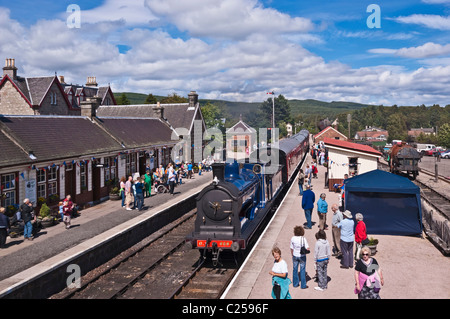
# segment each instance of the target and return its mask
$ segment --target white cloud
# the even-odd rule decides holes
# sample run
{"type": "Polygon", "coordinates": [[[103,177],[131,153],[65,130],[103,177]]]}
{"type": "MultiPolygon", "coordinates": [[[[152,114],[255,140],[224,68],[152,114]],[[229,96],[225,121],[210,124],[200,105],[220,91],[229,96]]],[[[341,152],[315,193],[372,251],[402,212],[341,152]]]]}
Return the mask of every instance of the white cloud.
{"type": "MultiPolygon", "coordinates": [[[[82,23],[95,23],[109,21],[107,22],[116,21],[120,21],[128,26],[148,25],[158,19],[145,5],[145,0],[138,0],[128,1],[124,0],[106,0],[101,6],[86,10],[81,9],[81,19],[82,23]]],[[[69,14],[65,14],[66,17],[69,14]]]]}
{"type": "Polygon", "coordinates": [[[450,4],[450,0],[422,0],[423,3],[432,4],[450,4]]]}
{"type": "Polygon", "coordinates": [[[389,49],[385,48],[371,49],[367,52],[378,54],[388,54],[403,57],[417,59],[427,58],[432,57],[446,55],[450,54],[450,44],[444,45],[438,44],[431,42],[429,42],[421,46],[396,49],[389,49]]]}
{"type": "Polygon", "coordinates": [[[168,22],[174,25],[180,30],[196,37],[208,37],[232,39],[241,39],[253,34],[257,33],[273,35],[284,33],[309,32],[314,26],[310,20],[300,17],[293,17],[270,8],[265,8],[256,0],[192,0],[188,1],[170,0],[146,0],[146,5],[152,12],[168,22]]]}
{"type": "Polygon", "coordinates": [[[401,23],[410,24],[415,24],[424,26],[428,28],[441,30],[444,31],[450,30],[450,17],[444,17],[439,15],[421,14],[415,14],[408,16],[401,16],[394,19],[396,21],[401,23]]]}

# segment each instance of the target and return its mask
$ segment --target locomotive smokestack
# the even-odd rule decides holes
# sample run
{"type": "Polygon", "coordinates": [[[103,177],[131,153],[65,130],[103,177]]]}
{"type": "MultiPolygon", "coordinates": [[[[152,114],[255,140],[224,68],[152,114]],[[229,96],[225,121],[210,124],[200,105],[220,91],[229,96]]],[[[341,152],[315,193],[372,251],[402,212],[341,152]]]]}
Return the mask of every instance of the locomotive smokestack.
{"type": "Polygon", "coordinates": [[[215,178],[216,176],[219,181],[224,181],[225,168],[225,164],[221,163],[213,163],[212,165],[213,175],[215,178]]]}

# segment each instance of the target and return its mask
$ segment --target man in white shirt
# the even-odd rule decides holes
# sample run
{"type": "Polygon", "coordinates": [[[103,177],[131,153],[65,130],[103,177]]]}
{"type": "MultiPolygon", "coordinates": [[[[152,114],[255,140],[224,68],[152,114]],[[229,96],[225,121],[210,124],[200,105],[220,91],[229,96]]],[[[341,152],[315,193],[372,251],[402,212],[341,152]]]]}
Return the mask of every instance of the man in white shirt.
{"type": "Polygon", "coordinates": [[[175,185],[176,177],[175,171],[172,164],[170,163],[168,167],[168,173],[169,189],[169,193],[173,195],[174,193],[174,189],[175,185]]]}

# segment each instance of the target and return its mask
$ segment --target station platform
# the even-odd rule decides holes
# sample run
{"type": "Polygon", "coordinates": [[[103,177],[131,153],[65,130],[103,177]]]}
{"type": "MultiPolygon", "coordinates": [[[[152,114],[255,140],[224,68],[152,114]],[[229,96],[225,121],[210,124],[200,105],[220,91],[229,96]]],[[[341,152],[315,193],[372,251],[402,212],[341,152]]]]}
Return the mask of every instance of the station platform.
{"type": "Polygon", "coordinates": [[[212,172],[203,171],[202,175],[194,174],[193,179],[183,179],[183,184],[176,187],[174,195],[167,193],[155,195],[152,190],[152,196],[144,200],[145,205],[143,211],[133,210],[129,211],[121,207],[121,201],[115,201],[109,200],[81,211],[79,216],[72,220],[70,229],[66,230],[63,223],[47,228],[43,228],[35,237],[33,241],[24,240],[23,236],[12,238],[8,237],[4,248],[0,250],[0,298],[15,286],[20,285],[52,269],[62,262],[80,254],[123,232],[137,224],[154,216],[165,209],[190,197],[201,191],[212,179],[212,172]]]}
{"type": "MultiPolygon", "coordinates": [[[[428,240],[424,237],[376,235],[370,234],[370,225],[366,225],[369,237],[373,237],[378,239],[377,253],[373,256],[378,262],[383,273],[385,283],[380,292],[380,298],[385,299],[450,299],[450,280],[448,273],[450,266],[450,259],[441,254],[437,248],[428,240]]],[[[238,273],[222,295],[221,299],[271,299],[272,283],[272,278],[270,274],[274,261],[271,251],[274,246],[278,246],[281,250],[283,259],[287,262],[289,271],[288,276],[291,280],[293,267],[290,249],[290,240],[293,235],[294,226],[301,225],[306,222],[297,183],[295,180],[282,203],[242,266],[238,273]]],[[[313,228],[305,231],[305,236],[312,252],[306,256],[307,289],[295,288],[291,284],[289,289],[292,299],[357,299],[354,289],[354,269],[340,269],[340,260],[332,256],[328,265],[328,288],[324,291],[318,291],[314,289],[317,285],[313,278],[315,274],[313,254],[319,223],[316,204],[312,216],[313,228]]],[[[331,221],[332,217],[331,205],[338,202],[338,193],[331,192],[325,187],[324,178],[326,167],[318,166],[318,179],[312,179],[312,189],[315,194],[317,203],[321,193],[325,193],[329,209],[327,219],[328,228],[326,235],[331,247],[333,246],[331,221]]],[[[311,164],[311,158],[309,154],[305,162],[311,164]]],[[[352,212],[353,217],[359,212],[352,212]]]]}

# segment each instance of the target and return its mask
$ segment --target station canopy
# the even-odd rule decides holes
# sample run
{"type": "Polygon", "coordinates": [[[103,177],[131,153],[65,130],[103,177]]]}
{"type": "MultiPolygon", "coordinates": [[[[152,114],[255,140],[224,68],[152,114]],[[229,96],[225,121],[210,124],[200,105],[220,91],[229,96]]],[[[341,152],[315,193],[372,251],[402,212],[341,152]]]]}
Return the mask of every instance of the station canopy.
{"type": "Polygon", "coordinates": [[[422,233],[422,215],[420,195],[420,188],[407,178],[393,174],[380,170],[374,170],[345,180],[345,195],[346,209],[350,211],[354,217],[356,213],[361,213],[364,217],[368,235],[375,234],[398,235],[417,235],[422,233]]]}

